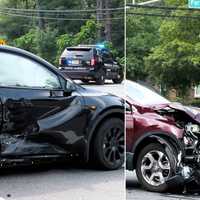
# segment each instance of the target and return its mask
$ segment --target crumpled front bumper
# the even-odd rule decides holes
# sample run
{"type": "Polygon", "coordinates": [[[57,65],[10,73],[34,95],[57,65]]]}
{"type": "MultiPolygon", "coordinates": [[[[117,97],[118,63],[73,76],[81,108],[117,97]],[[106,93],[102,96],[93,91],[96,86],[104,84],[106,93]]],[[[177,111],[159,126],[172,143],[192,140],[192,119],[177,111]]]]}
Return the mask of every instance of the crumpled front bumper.
{"type": "Polygon", "coordinates": [[[182,193],[200,193],[200,169],[195,169],[189,178],[184,177],[184,176],[181,171],[178,172],[173,176],[166,181],[167,186],[168,184],[168,189],[169,191],[173,191],[177,190],[182,189],[182,193]]]}

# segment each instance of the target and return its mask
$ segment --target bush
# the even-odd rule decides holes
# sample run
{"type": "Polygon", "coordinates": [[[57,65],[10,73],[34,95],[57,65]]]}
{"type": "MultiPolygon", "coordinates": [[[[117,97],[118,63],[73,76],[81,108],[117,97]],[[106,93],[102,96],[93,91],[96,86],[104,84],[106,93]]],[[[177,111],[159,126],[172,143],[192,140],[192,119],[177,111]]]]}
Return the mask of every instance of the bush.
{"type": "Polygon", "coordinates": [[[19,48],[21,48],[25,50],[29,51],[33,53],[36,53],[36,29],[31,29],[28,33],[18,38],[13,41],[13,45],[19,48]]]}

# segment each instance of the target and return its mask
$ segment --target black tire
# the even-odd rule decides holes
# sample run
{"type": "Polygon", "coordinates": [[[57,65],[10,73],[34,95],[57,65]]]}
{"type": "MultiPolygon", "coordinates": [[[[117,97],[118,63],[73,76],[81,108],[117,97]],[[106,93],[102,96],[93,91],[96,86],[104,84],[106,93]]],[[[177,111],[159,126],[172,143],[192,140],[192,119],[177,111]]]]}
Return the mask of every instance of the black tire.
{"type": "MultiPolygon", "coordinates": [[[[139,181],[143,188],[149,191],[154,192],[161,192],[159,193],[165,192],[169,189],[169,185],[165,182],[157,186],[154,185],[156,184],[149,184],[148,181],[145,180],[145,175],[143,175],[142,171],[142,167],[141,167],[144,160],[145,160],[148,153],[157,152],[161,152],[168,158],[168,162],[170,165],[170,170],[166,171],[163,172],[169,175],[166,177],[169,178],[173,176],[175,174],[177,161],[177,157],[175,153],[174,153],[168,148],[166,152],[166,150],[162,145],[157,143],[152,143],[154,144],[150,144],[143,148],[138,157],[136,167],[136,173],[139,181]]],[[[146,176],[151,176],[147,173],[146,172],[146,176]]],[[[151,173],[150,171],[149,173],[151,173]]]]}
{"type": "Polygon", "coordinates": [[[96,83],[99,85],[103,85],[105,82],[105,73],[104,72],[100,72],[97,78],[96,79],[96,83]]]}
{"type": "Polygon", "coordinates": [[[123,73],[119,73],[115,79],[112,79],[113,83],[118,84],[120,84],[123,80],[123,73]]]}
{"type": "Polygon", "coordinates": [[[117,118],[111,118],[102,123],[95,137],[92,150],[93,156],[93,161],[95,165],[99,168],[109,170],[113,170],[121,168],[124,162],[124,125],[123,121],[117,118]]]}

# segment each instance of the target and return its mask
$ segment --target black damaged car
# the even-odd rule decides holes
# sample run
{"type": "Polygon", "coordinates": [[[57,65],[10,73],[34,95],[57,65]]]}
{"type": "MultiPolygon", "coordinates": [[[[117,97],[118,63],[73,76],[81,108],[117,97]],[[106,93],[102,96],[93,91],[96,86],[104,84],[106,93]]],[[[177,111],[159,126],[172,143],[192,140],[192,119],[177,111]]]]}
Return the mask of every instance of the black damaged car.
{"type": "Polygon", "coordinates": [[[0,141],[1,145],[0,160],[0,165],[27,163],[27,164],[36,162],[48,161],[52,161],[56,159],[67,159],[70,157],[77,156],[81,158],[85,161],[91,160],[104,169],[116,169],[121,167],[124,161],[124,104],[123,100],[115,96],[98,92],[94,90],[81,87],[69,79],[63,76],[59,70],[44,60],[24,50],[6,46],[0,46],[0,141]]]}

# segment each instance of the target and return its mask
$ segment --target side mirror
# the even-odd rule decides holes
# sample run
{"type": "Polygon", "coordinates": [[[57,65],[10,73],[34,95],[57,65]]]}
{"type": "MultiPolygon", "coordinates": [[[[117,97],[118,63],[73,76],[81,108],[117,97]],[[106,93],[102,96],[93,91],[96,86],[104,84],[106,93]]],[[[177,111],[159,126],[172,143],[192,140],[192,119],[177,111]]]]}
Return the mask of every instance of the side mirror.
{"type": "Polygon", "coordinates": [[[72,82],[68,81],[65,82],[64,94],[65,96],[69,96],[73,93],[72,92],[76,91],[76,88],[72,82]]]}

